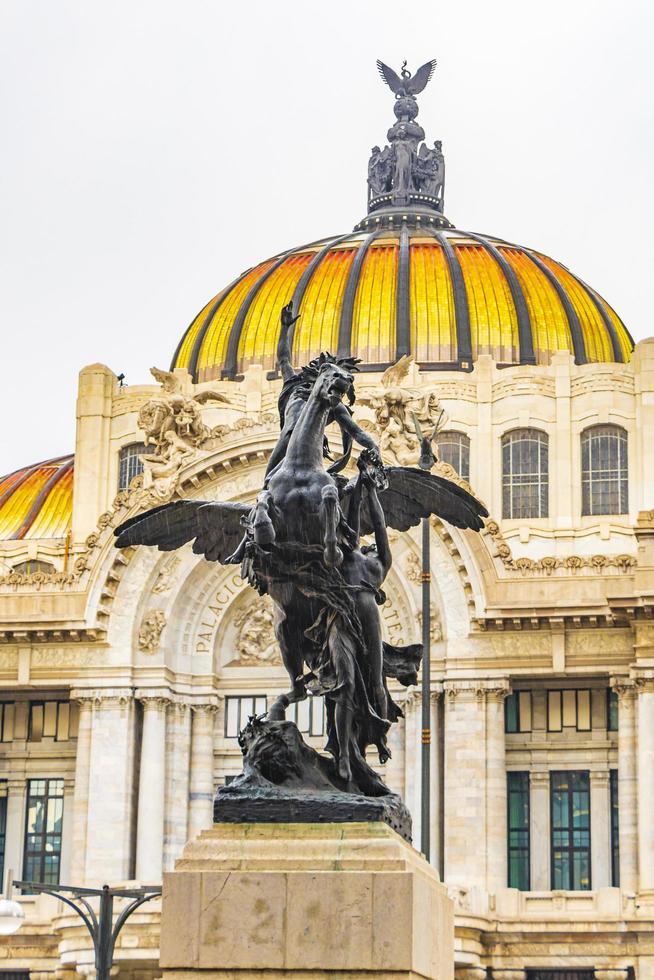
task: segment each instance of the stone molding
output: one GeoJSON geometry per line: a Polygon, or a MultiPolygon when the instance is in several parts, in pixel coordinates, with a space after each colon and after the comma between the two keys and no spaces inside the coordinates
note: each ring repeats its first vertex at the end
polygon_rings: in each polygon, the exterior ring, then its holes
{"type": "Polygon", "coordinates": [[[628,968],[597,969],[597,967],[594,972],[595,976],[595,980],[626,980],[628,973],[628,968]]]}
{"type": "Polygon", "coordinates": [[[610,780],[610,774],[609,770],[590,770],[589,776],[591,785],[594,784],[599,787],[608,787],[610,780]]]}
{"type": "Polygon", "coordinates": [[[636,695],[636,684],[632,678],[625,676],[613,676],[610,680],[610,687],[616,694],[620,702],[634,699],[636,695]]]}
{"type": "Polygon", "coordinates": [[[90,690],[80,689],[72,689],[70,695],[70,700],[77,701],[89,701],[95,706],[115,704],[126,705],[134,700],[134,692],[133,688],[103,688],[90,690]]]}
{"type": "Polygon", "coordinates": [[[159,690],[137,690],[135,693],[135,699],[143,705],[145,710],[149,709],[164,710],[171,704],[171,697],[167,692],[159,690]]]}
{"type": "Polygon", "coordinates": [[[498,968],[492,967],[492,976],[493,980],[525,980],[526,976],[526,970],[523,968],[498,968]]]}
{"type": "Polygon", "coordinates": [[[633,680],[635,688],[638,694],[650,693],[654,693],[654,672],[643,673],[639,672],[633,675],[633,680]]]}
{"type": "Polygon", "coordinates": [[[447,701],[452,704],[457,700],[477,703],[494,702],[504,703],[505,698],[512,692],[508,679],[478,680],[468,680],[444,681],[443,687],[447,701]]]}
{"type": "Polygon", "coordinates": [[[486,968],[482,966],[468,966],[464,967],[457,967],[455,970],[455,980],[485,980],[487,973],[486,968]]]}
{"type": "Polygon", "coordinates": [[[192,712],[200,712],[217,713],[219,705],[217,697],[216,700],[206,700],[194,702],[193,701],[189,702],[189,706],[192,712]]]}

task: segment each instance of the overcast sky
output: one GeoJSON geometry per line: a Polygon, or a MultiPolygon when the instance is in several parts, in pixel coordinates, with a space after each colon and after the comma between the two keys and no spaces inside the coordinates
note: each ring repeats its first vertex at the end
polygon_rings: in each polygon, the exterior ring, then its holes
{"type": "Polygon", "coordinates": [[[442,139],[447,163],[446,214],[456,225],[535,247],[567,264],[617,308],[636,340],[652,334],[652,217],[654,65],[651,50],[654,5],[646,2],[567,2],[326,0],[250,0],[227,4],[218,0],[0,0],[0,321],[2,337],[0,472],[74,449],[76,375],[83,365],[101,360],[132,383],[149,382],[149,366],[167,367],[180,336],[197,311],[240,271],[283,249],[349,230],[365,213],[367,156],[392,122],[392,96],[376,74],[377,56],[397,69],[405,57],[411,69],[436,56],[437,74],[420,99],[420,119],[429,140],[442,139]]]}

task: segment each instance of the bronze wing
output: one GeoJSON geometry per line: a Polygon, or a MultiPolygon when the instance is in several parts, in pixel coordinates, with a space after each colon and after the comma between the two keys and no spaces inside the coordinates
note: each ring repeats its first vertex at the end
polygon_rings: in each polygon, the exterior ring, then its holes
{"type": "Polygon", "coordinates": [[[376,60],[378,71],[383,80],[391,89],[396,95],[402,90],[404,90],[405,84],[403,80],[399,77],[395,71],[378,59],[376,60]]]}
{"type": "Polygon", "coordinates": [[[124,548],[137,545],[156,546],[161,551],[172,551],[193,540],[193,553],[205,556],[206,560],[225,563],[238,546],[243,535],[241,517],[246,517],[252,508],[248,504],[181,500],[160,506],[125,521],[115,531],[117,548],[124,548]]]}
{"type": "MultiPolygon", "coordinates": [[[[488,516],[487,510],[473,495],[449,480],[420,469],[407,467],[387,467],[388,488],[378,491],[378,497],[384,513],[387,526],[402,531],[419,524],[421,519],[434,515],[459,528],[481,530],[484,525],[483,518],[488,516]]],[[[373,526],[367,504],[367,496],[364,492],[360,514],[360,534],[372,534],[373,526]]],[[[354,479],[346,487],[343,494],[345,500],[354,489],[355,483],[354,479]]]]}
{"type": "Polygon", "coordinates": [[[416,95],[423,91],[433,74],[437,64],[436,60],[432,59],[420,67],[410,79],[406,83],[407,90],[412,94],[416,95]]]}

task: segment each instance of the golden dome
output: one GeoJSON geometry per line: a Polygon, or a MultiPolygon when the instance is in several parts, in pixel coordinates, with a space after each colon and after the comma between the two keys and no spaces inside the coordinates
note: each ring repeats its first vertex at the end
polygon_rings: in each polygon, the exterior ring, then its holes
{"type": "Polygon", "coordinates": [[[73,478],[74,455],[67,455],[22,468],[0,479],[0,540],[43,539],[53,539],[64,538],[71,526],[72,518],[73,478]]]}
{"type": "Polygon", "coordinates": [[[274,371],[281,307],[292,299],[301,316],[294,330],[294,362],[301,365],[324,350],[358,356],[367,370],[383,369],[404,354],[412,353],[423,369],[469,369],[480,354],[490,354],[500,364],[547,364],[555,351],[571,350],[577,363],[628,361],[634,344],[618,315],[596,292],[558,262],[538,252],[497,239],[437,225],[424,227],[412,216],[411,228],[398,214],[397,227],[376,228],[373,215],[362,223],[364,229],[284,252],[249,269],[212,299],[191,322],[175,352],[170,369],[186,367],[197,381],[239,376],[253,363],[274,371]]]}

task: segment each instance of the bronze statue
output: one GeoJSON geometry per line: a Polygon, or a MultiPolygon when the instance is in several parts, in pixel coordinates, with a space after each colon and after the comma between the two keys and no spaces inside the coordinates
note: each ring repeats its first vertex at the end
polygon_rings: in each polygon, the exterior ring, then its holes
{"type": "Polygon", "coordinates": [[[385,600],[381,587],[392,562],[386,527],[404,531],[434,513],[460,528],[481,529],[486,510],[471,494],[443,478],[413,467],[383,467],[375,442],[356,424],[343,399],[353,402],[356,361],[324,353],[299,371],[292,368],[289,333],[296,319],[290,304],[283,309],[278,358],[284,384],[280,398],[281,433],[255,505],[180,500],[133,517],[116,529],[117,546],[151,545],[167,552],[193,540],[193,551],[212,561],[241,564],[241,575],[261,594],[269,594],[275,609],[275,631],[291,686],[272,706],[266,718],[252,719],[241,736],[245,772],[217,794],[215,807],[220,819],[292,819],[291,814],[304,814],[303,819],[349,819],[387,819],[407,835],[409,815],[365,759],[368,746],[375,746],[381,763],[388,759],[387,731],[402,714],[388,692],[387,677],[394,677],[404,684],[416,683],[422,645],[392,646],[382,642],[379,606],[385,600]],[[293,723],[284,719],[288,705],[309,696],[324,696],[327,710],[327,749],[331,759],[307,747],[293,723]],[[326,424],[337,421],[344,436],[344,455],[328,468],[324,465],[326,424]],[[353,439],[364,447],[357,461],[358,474],[348,481],[338,473],[349,457],[353,439]],[[375,546],[362,546],[360,537],[373,533],[375,546]]]}

